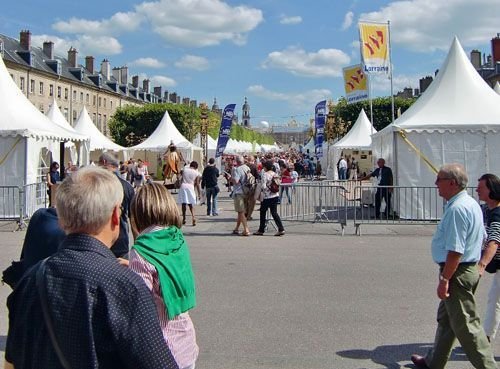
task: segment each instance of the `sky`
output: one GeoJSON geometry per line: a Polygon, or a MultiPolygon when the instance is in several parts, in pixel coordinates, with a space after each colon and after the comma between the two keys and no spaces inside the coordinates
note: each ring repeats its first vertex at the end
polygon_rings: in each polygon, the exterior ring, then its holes
{"type": "MultiPolygon", "coordinates": [[[[129,66],[129,77],[139,75],[141,80],[149,77],[153,85],[212,106],[215,97],[220,108],[234,102],[240,119],[245,96],[250,106],[251,124],[258,127],[262,120],[274,125],[288,124],[292,119],[306,125],[313,116],[316,103],[325,99],[337,100],[345,95],[342,68],[360,63],[358,20],[390,22],[394,93],[406,87],[418,88],[419,79],[433,74],[443,63],[454,36],[458,37],[467,54],[474,48],[490,55],[492,38],[500,32],[500,0],[413,0],[397,1],[375,0],[316,0],[312,1],[286,0],[172,0],[144,1],[136,0],[104,1],[88,0],[84,2],[52,0],[41,3],[37,0],[8,1],[0,14],[0,33],[16,38],[23,29],[31,30],[33,44],[40,47],[44,41],[54,41],[56,54],[67,57],[67,50],[72,46],[78,50],[79,63],[83,65],[85,56],[94,55],[97,69],[104,58],[108,59],[112,67],[129,66]]],[[[373,95],[390,96],[390,81],[381,75],[372,81],[373,95]]]]}

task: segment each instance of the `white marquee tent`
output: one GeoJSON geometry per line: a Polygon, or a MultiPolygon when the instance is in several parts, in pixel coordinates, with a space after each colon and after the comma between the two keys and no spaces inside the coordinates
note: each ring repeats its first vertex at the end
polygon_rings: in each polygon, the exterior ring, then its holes
{"type": "Polygon", "coordinates": [[[17,87],[7,70],[1,57],[0,59],[0,137],[1,141],[0,150],[0,185],[21,185],[39,182],[41,176],[40,169],[43,160],[48,164],[50,151],[55,158],[59,156],[60,141],[82,141],[87,140],[86,136],[71,132],[55,124],[35,107],[17,87]]]}
{"type": "MultiPolygon", "coordinates": [[[[500,118],[500,96],[483,81],[468,59],[457,38],[455,38],[446,59],[435,80],[418,100],[401,116],[395,122],[373,136],[373,149],[378,156],[385,158],[388,166],[392,167],[395,178],[395,184],[401,186],[428,186],[433,187],[436,175],[435,169],[446,163],[458,162],[465,165],[472,186],[476,185],[476,179],[486,172],[500,173],[500,118]]],[[[399,205],[402,217],[413,218],[439,216],[442,209],[431,209],[431,203],[437,200],[429,198],[429,203],[424,203],[422,199],[419,204],[404,203],[399,205]]]]}
{"type": "MultiPolygon", "coordinates": [[[[65,157],[71,160],[73,164],[84,165],[88,165],[88,162],[82,162],[80,158],[89,158],[89,141],[78,142],[67,141],[69,142],[65,142],[65,157]]],[[[73,133],[78,134],[78,133],[69,123],[63,115],[54,99],[46,115],[50,120],[59,126],[73,133]]]]}
{"type": "Polygon", "coordinates": [[[186,161],[196,161],[201,165],[202,161],[203,149],[190,142],[180,133],[174,124],[167,110],[164,115],[158,126],[152,134],[146,140],[139,144],[128,149],[138,151],[143,151],[143,154],[133,154],[138,158],[142,159],[149,164],[149,172],[154,173],[158,172],[157,167],[160,163],[163,155],[172,142],[182,154],[186,161]]]}
{"type": "Polygon", "coordinates": [[[87,137],[66,130],[57,126],[33,105],[16,85],[7,70],[0,56],[0,186],[19,186],[30,185],[22,195],[14,190],[0,193],[0,201],[3,205],[0,209],[0,219],[7,219],[24,216],[29,216],[40,206],[44,205],[45,193],[39,183],[43,180],[42,168],[48,166],[52,156],[59,157],[60,142],[69,140],[78,141],[85,141],[87,137]]]}
{"type": "MultiPolygon", "coordinates": [[[[364,109],[362,109],[356,121],[347,134],[335,143],[327,147],[327,150],[323,150],[324,154],[322,165],[324,168],[331,169],[334,174],[333,178],[338,179],[338,174],[336,168],[336,164],[340,158],[343,150],[363,150],[368,151],[372,149],[372,140],[371,135],[377,132],[366,115],[364,109]]],[[[361,157],[356,158],[359,164],[360,158],[361,157]]],[[[331,177],[328,174],[327,177],[331,177]]]]}
{"type": "Polygon", "coordinates": [[[122,152],[128,149],[115,143],[99,131],[99,130],[92,121],[85,106],[84,106],[75,124],[74,129],[81,134],[90,137],[89,152],[90,157],[86,157],[84,156],[80,159],[82,163],[88,163],[89,160],[97,161],[102,152],[109,151],[122,152]]]}

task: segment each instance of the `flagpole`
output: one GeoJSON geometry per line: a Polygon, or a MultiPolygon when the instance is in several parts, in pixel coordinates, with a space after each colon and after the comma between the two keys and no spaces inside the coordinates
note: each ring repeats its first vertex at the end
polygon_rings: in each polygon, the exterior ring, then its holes
{"type": "Polygon", "coordinates": [[[373,113],[372,94],[372,89],[371,78],[370,74],[367,74],[368,84],[369,103],[370,107],[370,112],[371,130],[371,134],[373,134],[373,121],[374,123],[373,117],[373,113]]]}
{"type": "Polygon", "coordinates": [[[392,54],[391,42],[390,33],[390,21],[387,22],[388,26],[388,39],[389,57],[390,75],[390,79],[391,99],[392,119],[392,124],[395,120],[395,104],[394,100],[393,83],[393,75],[392,54]]]}

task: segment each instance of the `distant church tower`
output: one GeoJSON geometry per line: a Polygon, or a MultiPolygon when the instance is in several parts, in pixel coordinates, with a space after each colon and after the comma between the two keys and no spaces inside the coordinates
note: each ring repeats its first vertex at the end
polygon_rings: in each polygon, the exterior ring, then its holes
{"type": "Polygon", "coordinates": [[[212,106],[211,111],[218,114],[218,115],[222,115],[222,111],[219,107],[217,103],[216,98],[214,98],[214,102],[212,106]]]}
{"type": "Polygon", "coordinates": [[[251,126],[250,121],[250,107],[247,101],[247,99],[245,96],[245,101],[242,108],[242,124],[243,126],[248,128],[251,126]]]}

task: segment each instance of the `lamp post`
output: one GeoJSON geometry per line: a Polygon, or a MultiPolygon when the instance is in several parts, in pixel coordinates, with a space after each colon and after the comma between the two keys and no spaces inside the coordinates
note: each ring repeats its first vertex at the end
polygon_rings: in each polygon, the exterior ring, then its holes
{"type": "Polygon", "coordinates": [[[208,132],[208,107],[206,103],[202,102],[200,105],[201,112],[200,119],[200,143],[203,150],[203,162],[204,166],[206,166],[208,161],[208,142],[207,138],[208,132]]]}

